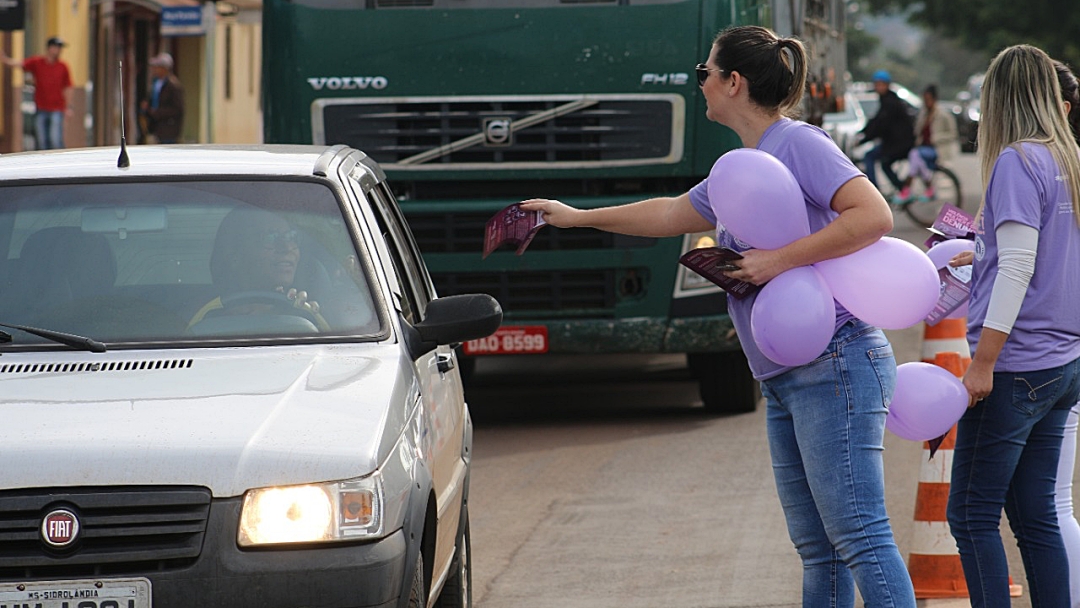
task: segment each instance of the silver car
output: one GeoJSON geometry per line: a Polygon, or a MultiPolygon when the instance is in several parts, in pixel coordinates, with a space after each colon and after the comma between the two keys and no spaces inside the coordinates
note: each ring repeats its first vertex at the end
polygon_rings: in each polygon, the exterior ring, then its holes
{"type": "Polygon", "coordinates": [[[121,163],[118,149],[110,148],[0,155],[0,421],[0,604],[61,608],[165,608],[198,605],[270,607],[471,605],[468,498],[472,432],[453,345],[491,334],[501,322],[501,308],[489,295],[438,297],[381,169],[367,155],[346,147],[133,147],[121,163]]]}

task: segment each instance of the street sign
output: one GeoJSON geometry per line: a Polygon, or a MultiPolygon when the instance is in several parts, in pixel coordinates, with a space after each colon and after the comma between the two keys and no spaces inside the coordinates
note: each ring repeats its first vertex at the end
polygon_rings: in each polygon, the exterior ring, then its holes
{"type": "Polygon", "coordinates": [[[10,31],[23,30],[25,27],[25,18],[26,0],[0,0],[0,31],[10,31]]]}
{"type": "Polygon", "coordinates": [[[177,6],[175,7],[162,7],[160,16],[161,22],[161,36],[200,36],[206,33],[203,17],[203,10],[201,6],[177,6]]]}

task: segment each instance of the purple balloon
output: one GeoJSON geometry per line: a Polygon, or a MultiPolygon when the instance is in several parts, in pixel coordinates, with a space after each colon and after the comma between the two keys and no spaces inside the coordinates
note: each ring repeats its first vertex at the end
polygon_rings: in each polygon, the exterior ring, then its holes
{"type": "Polygon", "coordinates": [[[754,248],[763,249],[777,249],[810,234],[806,205],[801,188],[788,168],[771,154],[751,148],[739,148],[727,152],[716,161],[707,179],[708,197],[718,223],[723,225],[733,236],[754,248]]]}
{"type": "Polygon", "coordinates": [[[959,378],[946,369],[929,363],[912,362],[897,366],[896,387],[886,420],[886,428],[901,438],[916,441],[926,441],[945,435],[967,410],[970,394],[959,378]]]}
{"type": "Polygon", "coordinates": [[[803,365],[817,358],[828,346],[834,333],[836,314],[833,296],[821,275],[811,265],[791,269],[775,277],[762,288],[755,300],[751,314],[751,329],[756,344],[765,356],[780,365],[791,366],[803,365]]]}
{"type": "MultiPolygon", "coordinates": [[[[973,251],[975,247],[974,241],[966,239],[960,239],[956,238],[941,242],[930,248],[927,252],[928,256],[938,270],[945,267],[949,261],[956,255],[965,251],[973,251]]],[[[969,301],[965,300],[962,304],[946,317],[950,319],[965,318],[969,310],[969,301]]]]}
{"type": "Polygon", "coordinates": [[[868,323],[886,329],[900,329],[909,327],[923,320],[937,304],[940,285],[937,270],[926,254],[910,243],[891,237],[883,237],[878,241],[858,251],[841,257],[818,262],[813,266],[821,273],[837,301],[854,316],[868,323]]]}

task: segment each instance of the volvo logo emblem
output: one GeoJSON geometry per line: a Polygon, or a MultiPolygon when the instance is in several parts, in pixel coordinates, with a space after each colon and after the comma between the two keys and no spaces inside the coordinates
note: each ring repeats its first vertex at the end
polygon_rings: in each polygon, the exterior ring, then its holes
{"type": "Polygon", "coordinates": [[[72,511],[65,509],[57,509],[50,512],[43,518],[40,533],[43,541],[50,546],[56,548],[62,548],[71,545],[78,537],[80,530],[80,523],[77,517],[72,511]]]}
{"type": "Polygon", "coordinates": [[[484,146],[508,146],[512,144],[512,119],[504,117],[498,117],[496,118],[485,118],[483,124],[484,146]]]}

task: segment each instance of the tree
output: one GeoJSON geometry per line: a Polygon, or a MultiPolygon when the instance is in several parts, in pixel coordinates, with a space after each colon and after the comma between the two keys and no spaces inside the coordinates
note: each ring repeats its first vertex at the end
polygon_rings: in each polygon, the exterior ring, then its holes
{"type": "Polygon", "coordinates": [[[872,11],[912,8],[912,21],[923,24],[949,37],[955,38],[969,48],[994,54],[1009,45],[1024,43],[1035,45],[1053,57],[1064,61],[1075,67],[1080,67],[1080,11],[1076,10],[1075,0],[1027,0],[1020,2],[1013,0],[864,0],[872,11]]]}

